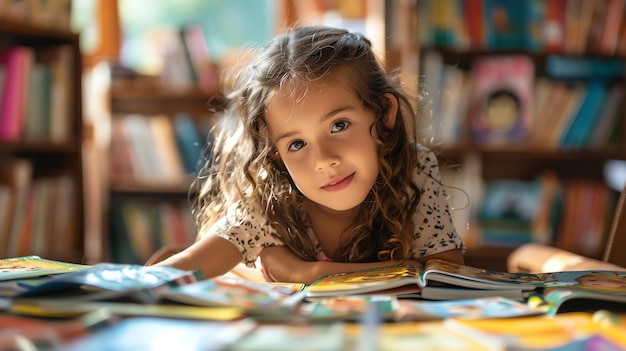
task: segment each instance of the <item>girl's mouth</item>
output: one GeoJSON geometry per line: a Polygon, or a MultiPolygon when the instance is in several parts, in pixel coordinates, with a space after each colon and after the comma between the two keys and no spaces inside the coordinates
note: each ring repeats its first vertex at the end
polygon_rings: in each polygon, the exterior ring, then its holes
{"type": "Polygon", "coordinates": [[[333,182],[322,187],[323,190],[330,191],[332,192],[341,190],[347,187],[351,182],[354,177],[355,173],[353,173],[348,176],[336,182],[333,182]]]}

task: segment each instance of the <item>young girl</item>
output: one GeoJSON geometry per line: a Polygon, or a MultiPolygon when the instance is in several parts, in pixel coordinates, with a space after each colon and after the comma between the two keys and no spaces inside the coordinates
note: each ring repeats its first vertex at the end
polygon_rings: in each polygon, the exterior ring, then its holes
{"type": "Polygon", "coordinates": [[[416,143],[415,117],[410,102],[379,64],[366,37],[340,29],[323,27],[302,27],[275,38],[237,77],[234,90],[227,96],[228,102],[221,125],[212,143],[212,158],[205,167],[206,174],[194,204],[194,215],[200,232],[197,241],[187,249],[159,263],[185,269],[201,269],[208,278],[226,273],[241,262],[252,268],[259,257],[267,280],[310,283],[320,275],[399,263],[423,263],[432,258],[441,258],[462,264],[465,247],[453,226],[444,188],[441,184],[436,157],[432,152],[416,143]]]}

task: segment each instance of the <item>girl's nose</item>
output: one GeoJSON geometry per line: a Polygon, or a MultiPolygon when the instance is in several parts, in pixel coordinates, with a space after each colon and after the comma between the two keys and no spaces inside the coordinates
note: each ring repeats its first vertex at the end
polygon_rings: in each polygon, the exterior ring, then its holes
{"type": "Polygon", "coordinates": [[[341,162],[336,152],[334,152],[333,148],[329,146],[322,146],[318,148],[315,166],[315,170],[319,172],[323,171],[328,168],[335,167],[339,166],[341,162]]]}

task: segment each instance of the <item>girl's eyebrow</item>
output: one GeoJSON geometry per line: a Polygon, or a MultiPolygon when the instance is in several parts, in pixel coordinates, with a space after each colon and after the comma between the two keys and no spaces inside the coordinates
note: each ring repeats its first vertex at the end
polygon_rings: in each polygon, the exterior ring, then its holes
{"type": "MultiPolygon", "coordinates": [[[[323,122],[329,119],[342,112],[347,111],[355,110],[354,106],[349,105],[347,106],[343,106],[333,110],[326,114],[326,115],[322,117],[321,122],[323,122]]],[[[296,132],[298,131],[289,131],[284,133],[277,136],[275,142],[277,144],[283,139],[288,138],[298,133],[296,132]]]]}

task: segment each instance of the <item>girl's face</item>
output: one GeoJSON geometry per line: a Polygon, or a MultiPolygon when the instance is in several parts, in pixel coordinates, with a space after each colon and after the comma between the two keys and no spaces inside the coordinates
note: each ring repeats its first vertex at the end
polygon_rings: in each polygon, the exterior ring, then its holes
{"type": "Polygon", "coordinates": [[[272,139],[282,160],[295,184],[305,197],[320,205],[336,211],[352,210],[362,203],[373,186],[378,175],[377,147],[370,131],[375,119],[373,112],[365,108],[356,95],[342,80],[342,75],[338,74],[333,77],[307,84],[305,95],[298,91],[293,91],[286,87],[277,92],[268,104],[265,118],[272,139]]]}

